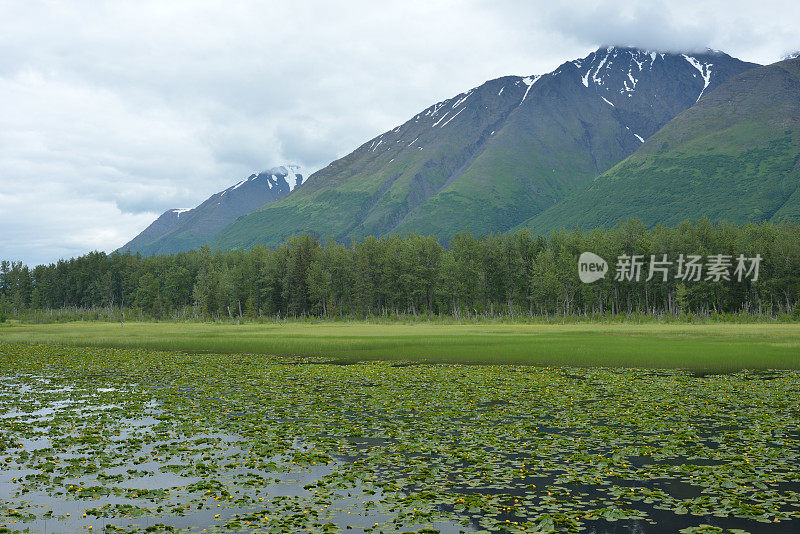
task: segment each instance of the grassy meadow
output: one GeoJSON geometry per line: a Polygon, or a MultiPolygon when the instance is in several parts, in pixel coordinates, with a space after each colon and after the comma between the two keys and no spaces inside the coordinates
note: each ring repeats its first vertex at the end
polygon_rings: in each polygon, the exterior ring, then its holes
{"type": "Polygon", "coordinates": [[[450,363],[519,364],[552,366],[678,368],[701,370],[733,370],[745,368],[800,369],[800,324],[567,324],[563,325],[497,324],[374,324],[362,322],[344,323],[282,323],[237,325],[216,323],[126,323],[124,327],[117,323],[76,322],[59,324],[0,324],[0,342],[224,353],[243,353],[322,357],[345,362],[368,360],[409,360],[450,363]]]}

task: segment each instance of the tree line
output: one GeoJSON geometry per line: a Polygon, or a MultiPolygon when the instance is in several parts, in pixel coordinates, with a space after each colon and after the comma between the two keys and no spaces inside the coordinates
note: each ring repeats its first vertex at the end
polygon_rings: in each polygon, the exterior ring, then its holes
{"type": "Polygon", "coordinates": [[[146,257],[129,254],[94,252],[72,259],[31,267],[18,262],[0,262],[0,315],[22,316],[62,309],[109,310],[118,316],[164,319],[209,319],[310,317],[364,317],[406,315],[436,315],[460,318],[495,316],[621,315],[635,313],[653,315],[736,313],[772,316],[800,312],[800,227],[794,223],[733,225],[703,219],[670,227],[659,226],[649,229],[634,219],[610,229],[559,231],[545,237],[527,230],[477,237],[465,231],[452,237],[445,247],[435,237],[416,235],[369,238],[346,245],[308,235],[292,237],[275,249],[258,246],[248,250],[215,252],[206,247],[184,253],[146,257]],[[681,279],[676,276],[617,280],[612,273],[588,285],[579,281],[578,257],[586,250],[607,260],[612,271],[617,257],[708,257],[712,255],[760,257],[758,279],[681,279]]]}

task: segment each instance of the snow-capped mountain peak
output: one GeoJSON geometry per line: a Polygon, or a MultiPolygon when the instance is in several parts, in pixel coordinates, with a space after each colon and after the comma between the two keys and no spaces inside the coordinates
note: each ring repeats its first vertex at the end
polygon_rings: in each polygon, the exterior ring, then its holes
{"type": "Polygon", "coordinates": [[[303,183],[304,179],[301,166],[294,164],[285,164],[285,165],[274,167],[265,172],[273,176],[283,176],[286,180],[289,186],[290,190],[292,190],[303,183]]]}
{"type": "MultiPolygon", "coordinates": [[[[616,46],[605,46],[583,58],[568,62],[578,73],[580,82],[584,87],[601,92],[616,105],[620,104],[619,97],[630,98],[635,94],[643,79],[648,79],[649,84],[680,83],[698,86],[694,102],[698,101],[723,79],[728,77],[726,72],[737,61],[724,53],[710,49],[700,52],[680,52],[658,51],[616,46]]],[[[555,71],[556,75],[562,71],[563,66],[555,71]]]]}
{"type": "Polygon", "coordinates": [[[270,202],[277,200],[304,182],[300,166],[293,164],[287,164],[252,174],[229,187],[212,195],[199,205],[193,208],[169,209],[141,233],[120,249],[146,254],[169,253],[199,247],[221,229],[241,216],[249,213],[270,202]]]}
{"type": "Polygon", "coordinates": [[[225,195],[234,191],[251,182],[263,182],[268,190],[275,188],[279,189],[288,186],[288,191],[292,190],[303,183],[304,177],[300,166],[293,164],[280,165],[251,175],[232,186],[219,193],[220,196],[225,195]]]}
{"type": "Polygon", "coordinates": [[[608,46],[599,49],[585,58],[576,60],[571,63],[581,72],[581,81],[585,88],[593,86],[622,94],[634,92],[641,77],[652,71],[659,61],[664,61],[669,54],[662,52],[626,47],[608,46]]]}

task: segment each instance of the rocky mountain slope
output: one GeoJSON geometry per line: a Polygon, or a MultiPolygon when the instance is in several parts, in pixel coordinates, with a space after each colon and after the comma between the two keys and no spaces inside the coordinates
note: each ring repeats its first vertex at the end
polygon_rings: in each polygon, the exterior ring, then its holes
{"type": "Polygon", "coordinates": [[[648,225],[662,224],[673,225],[689,218],[706,217],[740,223],[800,219],[800,57],[751,70],[730,79],[705,96],[694,106],[680,114],[649,139],[631,156],[595,180],[587,188],[572,195],[523,224],[541,233],[565,227],[581,226],[587,228],[612,225],[625,218],[638,217],[648,225]]]}
{"type": "Polygon", "coordinates": [[[194,209],[172,209],[165,212],[143,231],[119,250],[146,255],[166,254],[190,250],[204,245],[222,229],[240,217],[252,212],[267,203],[277,200],[302,183],[303,177],[298,166],[290,165],[274,168],[252,175],[230,187],[213,195],[194,209]]]}
{"type": "Polygon", "coordinates": [[[635,152],[643,142],[681,112],[701,101],[725,81],[756,66],[719,52],[691,53],[663,53],[616,47],[603,47],[581,59],[564,63],[552,72],[538,76],[499,78],[423,110],[403,124],[375,138],[311,176],[301,188],[231,223],[210,240],[211,247],[232,248],[259,244],[276,245],[286,237],[308,231],[345,241],[369,235],[412,232],[435,234],[444,239],[465,228],[477,233],[504,231],[515,227],[591,184],[595,178],[635,152]]]}

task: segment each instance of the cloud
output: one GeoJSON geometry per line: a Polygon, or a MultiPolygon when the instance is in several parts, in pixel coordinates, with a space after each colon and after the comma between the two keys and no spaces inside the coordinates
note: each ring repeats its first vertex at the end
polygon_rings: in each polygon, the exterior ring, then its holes
{"type": "Polygon", "coordinates": [[[605,43],[630,44],[651,48],[716,47],[748,60],[767,62],[800,47],[797,37],[800,14],[794,2],[762,2],[755,6],[732,2],[611,2],[602,0],[568,3],[497,0],[371,2],[361,0],[339,3],[296,0],[222,2],[177,0],[128,3],[84,1],[55,2],[5,1],[0,22],[0,257],[38,263],[97,249],[109,251],[121,246],[167,208],[192,206],[253,172],[285,163],[298,163],[311,172],[346,154],[369,139],[401,123],[427,106],[501,75],[544,73],[605,43]]]}
{"type": "Polygon", "coordinates": [[[623,3],[600,2],[577,10],[554,9],[547,14],[547,20],[566,37],[570,37],[588,44],[594,43],[631,46],[661,51],[703,50],[709,44],[707,28],[690,18],[672,18],[668,3],[656,1],[634,2],[623,3]]]}
{"type": "Polygon", "coordinates": [[[777,61],[782,51],[797,45],[800,32],[800,6],[795,2],[767,0],[756,3],[739,0],[630,0],[623,3],[606,0],[598,0],[567,5],[552,3],[540,13],[547,25],[565,40],[588,45],[601,44],[627,45],[662,51],[704,50],[708,47],[725,51],[739,58],[764,64],[777,61]]]}

